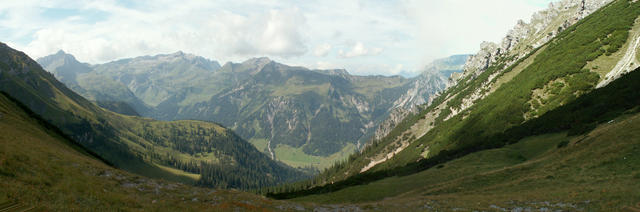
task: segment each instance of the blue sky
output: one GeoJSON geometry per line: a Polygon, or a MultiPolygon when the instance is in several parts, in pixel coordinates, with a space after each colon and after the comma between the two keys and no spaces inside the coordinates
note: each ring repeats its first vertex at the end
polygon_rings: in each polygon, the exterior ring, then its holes
{"type": "Polygon", "coordinates": [[[41,1],[22,0],[0,3],[0,40],[36,58],[51,54],[61,49],[74,55],[83,62],[100,63],[122,58],[182,51],[199,55],[224,63],[228,61],[240,62],[252,57],[266,56],[285,64],[305,66],[311,68],[344,68],[355,74],[366,75],[370,74],[393,75],[401,72],[416,73],[431,60],[455,54],[468,54],[477,52],[482,41],[499,41],[520,18],[527,21],[534,11],[545,9],[552,0],[325,0],[291,1],[260,0],[176,1],[130,1],[122,0],[100,1],[78,0],[73,1],[63,0],[41,1]]]}

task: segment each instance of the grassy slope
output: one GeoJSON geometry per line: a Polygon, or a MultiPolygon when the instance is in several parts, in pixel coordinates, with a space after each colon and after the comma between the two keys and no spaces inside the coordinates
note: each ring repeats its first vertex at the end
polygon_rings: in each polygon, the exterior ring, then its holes
{"type": "Polygon", "coordinates": [[[501,148],[478,152],[413,175],[393,177],[363,185],[351,187],[333,193],[303,197],[297,200],[327,203],[362,203],[368,207],[382,208],[400,205],[411,207],[421,207],[425,205],[450,210],[455,207],[469,209],[496,210],[491,205],[512,209],[516,207],[547,208],[575,210],[569,204],[588,210],[618,210],[625,206],[631,206],[640,200],[640,132],[640,114],[622,116],[609,123],[601,125],[590,133],[583,136],[568,136],[564,133],[547,134],[525,138],[518,143],[501,148]],[[557,147],[562,143],[569,141],[567,147],[557,147]],[[550,205],[542,204],[549,201],[550,205]]]}
{"type": "MultiPolygon", "coordinates": [[[[512,80],[498,88],[495,93],[480,101],[466,114],[461,114],[445,122],[417,141],[415,147],[420,143],[431,146],[431,152],[435,153],[441,150],[450,149],[466,145],[473,145],[473,138],[490,136],[517,125],[525,121],[522,114],[529,111],[527,103],[535,90],[556,79],[563,79],[567,81],[565,88],[557,95],[549,99],[547,104],[535,110],[538,115],[542,114],[576,98],[577,94],[588,92],[594,87],[598,80],[594,73],[582,69],[588,62],[603,54],[607,51],[617,51],[603,45],[603,38],[607,38],[618,32],[627,32],[640,13],[640,3],[630,3],[625,0],[619,0],[588,17],[565,31],[550,43],[535,59],[533,63],[526,68],[512,80]],[[463,119],[464,115],[469,117],[463,119]]],[[[416,160],[419,156],[419,149],[409,147],[386,165],[394,166],[416,160]]],[[[622,42],[626,42],[626,37],[622,42]]]]}
{"type": "Polygon", "coordinates": [[[372,157],[377,154],[377,150],[384,149],[414,123],[433,110],[440,110],[439,105],[445,101],[448,95],[452,97],[435,121],[435,127],[424,136],[415,140],[409,146],[389,160],[374,167],[371,171],[382,171],[402,166],[420,159],[425,148],[429,147],[429,157],[435,156],[441,151],[476,145],[487,138],[500,133],[531,118],[539,116],[562,105],[572,101],[579,96],[592,90],[598,81],[598,75],[592,70],[584,69],[589,62],[616,52],[627,42],[627,36],[640,12],[640,3],[623,0],[618,0],[606,6],[564,31],[546,45],[532,53],[533,62],[525,58],[505,70],[506,75],[498,76],[495,80],[512,77],[510,81],[504,82],[497,88],[482,88],[483,84],[495,70],[501,70],[505,65],[504,60],[509,58],[500,58],[498,62],[474,80],[464,79],[457,85],[449,89],[434,102],[428,109],[413,117],[408,117],[403,123],[378,145],[373,145],[370,149],[365,149],[364,153],[351,157],[347,165],[340,165],[340,170],[331,170],[334,174],[330,177],[343,178],[342,173],[356,173],[369,162],[372,157]],[[477,100],[472,107],[445,121],[444,119],[450,112],[448,108],[457,108],[465,97],[479,89],[496,90],[483,99],[477,100]],[[530,100],[537,96],[535,91],[545,91],[543,104],[533,104],[530,100]],[[559,90],[550,88],[554,80],[562,80],[564,86],[559,90]],[[518,65],[523,62],[531,64],[522,69],[518,65]],[[520,72],[514,76],[508,76],[513,69],[520,72]]]}
{"type": "Polygon", "coordinates": [[[41,121],[26,113],[11,100],[0,93],[0,155],[0,203],[11,201],[18,201],[26,208],[33,207],[37,210],[51,211],[56,210],[78,210],[82,211],[121,210],[202,211],[202,210],[225,211],[234,209],[253,210],[275,209],[279,205],[289,205],[283,202],[270,201],[258,196],[235,191],[213,190],[192,187],[180,184],[158,180],[153,180],[138,176],[113,168],[94,158],[84,150],[63,137],[51,128],[44,127],[41,121]]]}
{"type": "Polygon", "coordinates": [[[26,55],[0,43],[0,90],[8,93],[26,105],[32,110],[60,128],[65,134],[69,135],[79,143],[97,153],[117,167],[139,174],[150,177],[167,179],[181,182],[190,183],[194,182],[193,176],[176,171],[168,171],[155,165],[150,156],[154,153],[161,153],[160,158],[169,155],[183,159],[187,162],[194,160],[216,161],[221,158],[231,158],[233,162],[250,157],[253,159],[247,162],[253,167],[269,169],[269,174],[276,179],[273,183],[292,176],[293,170],[277,163],[255,149],[247,142],[228,132],[219,125],[213,123],[198,121],[184,121],[164,122],[114,113],[96,106],[67,88],[50,74],[46,72],[35,62],[26,55]],[[227,143],[206,143],[215,151],[211,152],[206,148],[201,153],[208,156],[205,158],[196,158],[192,155],[177,149],[179,145],[191,145],[210,135],[203,136],[192,133],[197,131],[194,127],[206,129],[210,132],[218,132],[216,138],[227,139],[227,143]],[[171,136],[167,127],[181,129],[183,136],[171,136]],[[142,130],[145,126],[151,126],[147,133],[142,130]],[[222,145],[227,149],[219,149],[222,145]],[[280,176],[283,172],[286,176],[280,176]]]}

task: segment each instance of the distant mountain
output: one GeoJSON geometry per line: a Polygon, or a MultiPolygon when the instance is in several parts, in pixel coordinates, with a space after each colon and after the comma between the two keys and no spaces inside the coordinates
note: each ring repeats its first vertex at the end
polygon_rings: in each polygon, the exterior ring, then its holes
{"type": "Polygon", "coordinates": [[[439,93],[447,88],[452,84],[451,77],[457,74],[461,74],[465,63],[471,55],[456,55],[436,60],[425,66],[420,75],[410,79],[409,85],[409,89],[396,100],[388,117],[378,125],[373,137],[373,142],[382,138],[385,136],[406,117],[411,114],[415,113],[419,110],[418,106],[429,104],[439,93]]]}
{"type": "Polygon", "coordinates": [[[74,91],[86,98],[95,102],[102,107],[118,113],[129,115],[145,115],[138,112],[148,113],[152,109],[139,99],[125,85],[110,78],[99,75],[93,73],[93,68],[88,64],[78,62],[75,57],[62,51],[60,51],[55,54],[38,59],[37,61],[44,69],[49,71],[58,79],[74,91]]]}
{"type": "MultiPolygon", "coordinates": [[[[238,136],[232,131],[214,123],[199,121],[179,121],[165,122],[139,117],[117,114],[99,107],[69,89],[25,54],[0,43],[0,90],[15,98],[35,113],[58,128],[76,142],[119,168],[141,175],[213,187],[246,189],[277,184],[302,178],[305,175],[281,163],[272,160],[249,143],[238,136]]],[[[81,73],[92,74],[84,72],[59,71],[67,76],[76,75],[76,79],[82,79],[81,73]]],[[[59,54],[68,60],[56,61],[72,62],[68,56],[59,54]]]]}
{"type": "MultiPolygon", "coordinates": [[[[446,87],[450,73],[459,72],[467,56],[456,56],[446,60],[442,60],[425,69],[425,73],[415,78],[372,76],[352,76],[345,70],[313,70],[302,67],[293,67],[278,63],[267,58],[254,58],[241,63],[227,63],[220,67],[217,62],[193,55],[179,52],[172,54],[139,57],[90,66],[91,71],[76,74],[76,79],[81,86],[70,86],[86,97],[100,102],[100,98],[91,98],[92,94],[82,90],[89,90],[95,93],[112,95],[102,98],[114,102],[123,102],[133,106],[140,115],[163,120],[174,120],[191,119],[217,122],[232,129],[259,149],[273,158],[297,167],[312,166],[318,168],[324,168],[360,148],[372,137],[377,126],[396,108],[409,108],[429,101],[432,95],[446,87]],[[103,78],[113,86],[95,83],[87,83],[89,76],[103,78]],[[125,90],[127,95],[113,95],[112,90],[125,90]],[[131,98],[130,93],[137,98],[131,98]]],[[[71,56],[57,54],[41,59],[44,67],[55,67],[46,62],[58,57],[60,61],[71,56]]],[[[62,71],[52,69],[53,74],[62,71]]]]}

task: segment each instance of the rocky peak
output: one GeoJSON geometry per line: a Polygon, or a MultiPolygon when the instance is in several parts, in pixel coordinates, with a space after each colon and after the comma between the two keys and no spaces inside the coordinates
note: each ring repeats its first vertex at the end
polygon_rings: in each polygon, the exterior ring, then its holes
{"type": "Polygon", "coordinates": [[[78,61],[73,55],[69,54],[62,50],[58,50],[55,54],[43,57],[38,59],[37,62],[43,66],[47,71],[55,73],[58,72],[55,70],[63,66],[65,70],[72,70],[75,72],[89,72],[88,64],[84,64],[78,61]]]}
{"type": "Polygon", "coordinates": [[[530,51],[544,44],[553,38],[562,31],[612,1],[613,0],[564,0],[550,4],[548,9],[537,12],[533,14],[529,23],[519,20],[516,24],[498,44],[490,42],[483,42],[478,53],[469,58],[464,68],[464,74],[454,76],[453,82],[468,75],[477,76],[485,70],[501,56],[506,56],[511,55],[516,56],[515,60],[524,56],[530,51]],[[565,19],[557,21],[559,17],[565,19]]]}
{"type": "Polygon", "coordinates": [[[252,58],[247,60],[241,63],[244,65],[261,66],[263,66],[269,63],[274,62],[272,60],[267,57],[260,57],[256,58],[252,58]]]}
{"type": "Polygon", "coordinates": [[[339,76],[345,78],[349,78],[351,75],[344,69],[329,69],[325,70],[317,69],[313,69],[315,70],[310,70],[319,73],[335,76],[339,76]]]}
{"type": "Polygon", "coordinates": [[[199,56],[181,51],[177,51],[177,52],[169,54],[160,54],[152,56],[142,56],[130,59],[125,59],[112,62],[106,64],[118,64],[123,65],[125,64],[133,66],[147,67],[151,70],[160,67],[172,66],[173,64],[186,63],[204,70],[215,71],[220,68],[220,64],[216,61],[212,60],[199,56]]]}

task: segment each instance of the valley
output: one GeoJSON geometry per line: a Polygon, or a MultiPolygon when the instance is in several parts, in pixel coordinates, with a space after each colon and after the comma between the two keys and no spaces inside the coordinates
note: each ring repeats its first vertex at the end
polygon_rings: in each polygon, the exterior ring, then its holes
{"type": "Polygon", "coordinates": [[[79,62],[71,55],[59,50],[56,54],[38,59],[39,63],[71,89],[101,106],[119,113],[144,116],[162,120],[201,120],[219,123],[232,129],[241,137],[272,158],[297,168],[311,168],[321,170],[344,158],[364,146],[382,121],[394,110],[414,108],[431,100],[434,94],[446,88],[449,75],[460,71],[468,56],[461,55],[439,60],[427,66],[422,74],[413,78],[351,75],[344,70],[312,70],[302,67],[293,67],[278,63],[267,58],[254,58],[241,63],[227,63],[221,66],[215,61],[182,52],[171,54],[140,57],[115,61],[104,64],[92,65],[79,62]]]}
{"type": "MultiPolygon", "coordinates": [[[[43,42],[44,31],[36,32],[28,46],[19,43],[12,25],[0,29],[0,34],[8,32],[13,36],[0,43],[0,211],[437,211],[637,211],[640,198],[640,38],[640,0],[558,0],[531,15],[530,21],[518,20],[499,42],[481,42],[476,54],[459,54],[432,60],[431,52],[457,49],[448,39],[461,39],[436,30],[440,24],[455,32],[469,27],[449,25],[455,19],[434,19],[443,8],[428,12],[426,4],[435,8],[452,2],[396,2],[358,3],[327,13],[326,2],[295,3],[291,13],[282,13],[283,2],[207,4],[188,2],[165,15],[180,22],[165,21],[173,33],[161,32],[165,24],[154,25],[159,33],[145,33],[144,43],[131,32],[128,51],[117,48],[120,37],[91,32],[100,38],[71,45],[67,39],[85,38],[54,36],[43,42]],[[364,11],[368,12],[357,35],[377,40],[353,39],[353,31],[317,31],[331,26],[346,30],[364,11]],[[196,32],[177,15],[187,12],[210,19],[197,28],[218,30],[196,32]],[[256,16],[254,9],[239,13],[224,8],[272,8],[266,16],[256,16]],[[417,61],[420,56],[432,61],[408,68],[405,61],[417,61]],[[340,24],[317,24],[342,13],[340,24]],[[234,26],[216,23],[222,17],[234,26]],[[223,47],[211,45],[224,37],[223,47]],[[425,55],[415,55],[413,48],[420,48],[425,55]],[[107,43],[115,47],[95,47],[107,43]]],[[[157,22],[160,16],[150,16],[157,7],[140,8],[105,3],[133,20],[147,16],[145,24],[157,22]]],[[[83,13],[63,19],[53,26],[68,29],[66,25],[91,26],[108,31],[104,24],[115,16],[82,24],[83,13]]],[[[479,21],[475,10],[459,14],[468,23],[479,21]]],[[[6,8],[0,4],[0,22],[13,17],[6,8]]],[[[478,9],[489,9],[481,4],[467,2],[478,9]]],[[[464,35],[464,39],[476,39],[476,35],[464,35]]]]}

